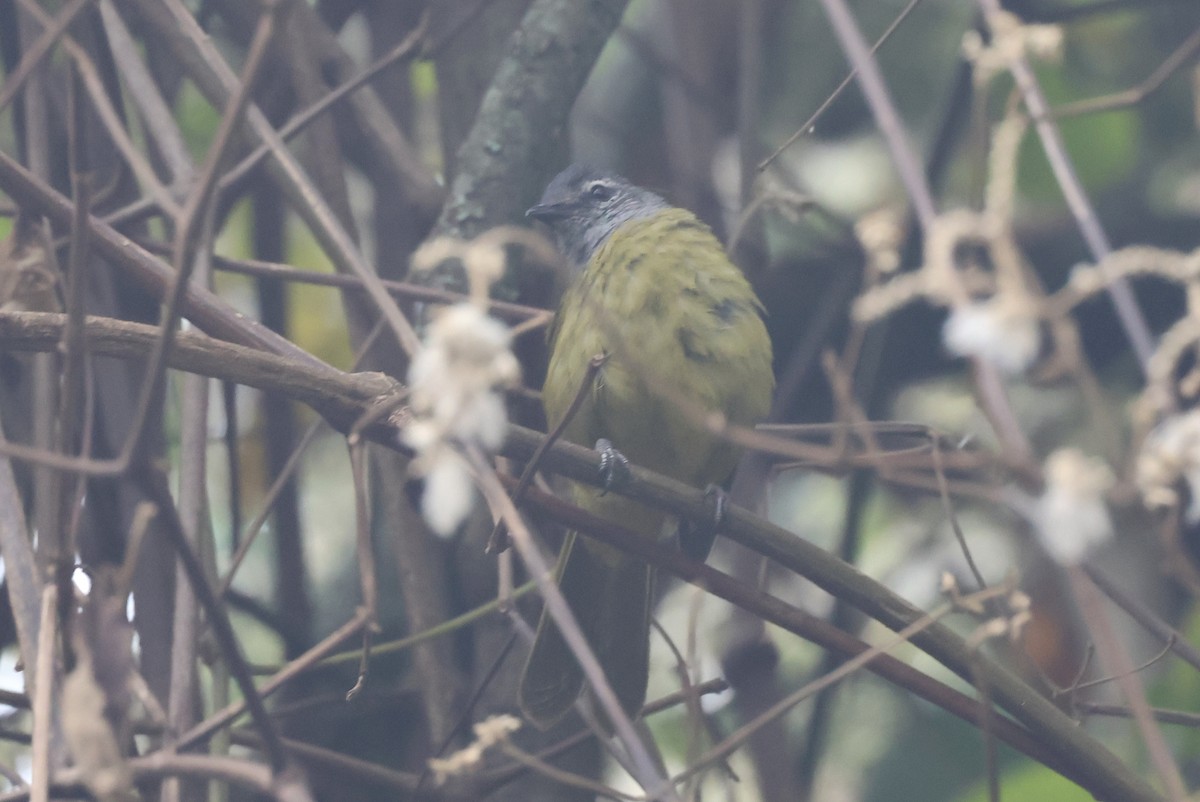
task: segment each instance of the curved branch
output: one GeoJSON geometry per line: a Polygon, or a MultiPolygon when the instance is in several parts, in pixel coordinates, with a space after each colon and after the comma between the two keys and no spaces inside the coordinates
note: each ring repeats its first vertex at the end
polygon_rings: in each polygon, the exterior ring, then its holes
{"type": "MultiPolygon", "coordinates": [[[[176,334],[168,362],[172,368],[280,393],[309,405],[340,431],[346,431],[376,398],[394,392],[399,385],[387,376],[377,373],[343,373],[321,363],[318,369],[309,361],[267,353],[244,346],[217,340],[200,333],[186,331],[176,334]]],[[[88,347],[91,353],[126,359],[142,359],[158,338],[158,328],[108,318],[88,317],[85,322],[88,347]]],[[[53,351],[57,346],[66,318],[60,314],[25,312],[0,313],[0,351],[53,351]]]]}
{"type": "MultiPolygon", "coordinates": [[[[939,624],[915,636],[912,643],[971,683],[974,671],[982,677],[1003,709],[1024,725],[1062,765],[1070,767],[1072,779],[1111,798],[1152,801],[1161,798],[1118,759],[1053,704],[1001,665],[970,649],[963,639],[939,624]]],[[[182,333],[171,355],[171,366],[288,394],[312,406],[341,431],[347,431],[378,397],[395,391],[397,384],[381,374],[328,374],[299,362],[216,341],[201,335],[182,333]]],[[[872,579],[818,547],[740,508],[730,507],[722,530],[728,537],[801,576],[897,631],[920,619],[924,613],[872,579]]],[[[703,491],[634,466],[630,483],[613,491],[660,509],[700,521],[710,515],[703,491]]],[[[45,313],[0,313],[0,350],[50,350],[56,347],[65,316],[45,313]]],[[[155,336],[155,328],[90,317],[87,323],[88,343],[93,352],[122,357],[141,356],[155,336]]],[[[543,468],[583,483],[598,484],[599,456],[589,449],[559,441],[542,458],[543,468]]],[[[600,527],[593,521],[580,521],[571,524],[585,535],[608,537],[606,530],[613,530],[611,543],[657,563],[664,557],[652,553],[653,546],[630,534],[622,539],[620,527],[600,527]]],[[[502,455],[521,461],[531,459],[545,435],[510,424],[502,455]]],[[[395,428],[385,421],[363,431],[369,437],[393,449],[399,449],[395,428]]],[[[700,563],[689,563],[697,573],[707,570],[700,563]]]]}

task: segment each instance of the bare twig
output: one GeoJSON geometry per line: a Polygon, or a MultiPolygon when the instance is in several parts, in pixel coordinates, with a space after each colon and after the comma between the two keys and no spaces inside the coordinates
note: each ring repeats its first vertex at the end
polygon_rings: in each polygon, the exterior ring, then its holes
{"type": "MultiPolygon", "coordinates": [[[[83,112],[82,80],[74,63],[70,75],[68,99],[69,140],[68,153],[74,208],[71,225],[65,292],[66,323],[60,347],[62,355],[57,431],[53,446],[59,453],[72,453],[79,447],[80,419],[84,412],[87,363],[85,325],[85,298],[91,257],[87,221],[92,200],[92,175],[86,116],[83,112]]],[[[76,501],[82,502],[82,488],[78,477],[69,477],[59,474],[54,483],[62,496],[53,500],[59,511],[56,516],[57,530],[44,533],[46,550],[57,586],[58,622],[65,666],[73,665],[72,616],[74,605],[74,588],[72,580],[77,549],[75,528],[71,524],[76,501]]]]}
{"type": "Polygon", "coordinates": [[[1102,662],[1115,678],[1127,702],[1133,711],[1138,730],[1143,739],[1151,761],[1173,802],[1182,802],[1187,796],[1187,790],[1178,766],[1170,749],[1151,713],[1141,680],[1132,669],[1128,656],[1118,641],[1096,586],[1078,567],[1071,567],[1068,574],[1083,615],[1087,621],[1102,662]]]}
{"type": "MultiPolygon", "coordinates": [[[[802,125],[769,156],[757,165],[758,172],[766,170],[782,153],[803,135],[811,131],[816,122],[858,75],[858,67],[854,66],[842,81],[802,125]]],[[[874,55],[899,27],[922,0],[910,0],[870,48],[869,52],[874,55]]]]}
{"type": "MultiPolygon", "coordinates": [[[[1151,712],[1155,719],[1164,723],[1195,728],[1200,728],[1200,714],[1183,711],[1155,708],[1151,708],[1151,712]]],[[[1074,707],[1079,713],[1087,715],[1095,715],[1116,716],[1130,718],[1134,717],[1134,711],[1128,707],[1116,705],[1087,702],[1077,702],[1074,707]]]]}
{"type": "Polygon", "coordinates": [[[644,787],[649,798],[679,801],[677,793],[668,780],[660,775],[654,761],[634,729],[607,680],[599,663],[554,580],[553,570],[544,558],[516,508],[483,455],[477,449],[467,448],[466,452],[483,495],[495,514],[503,517],[518,552],[524,560],[544,599],[546,607],[566,642],[578,660],[600,705],[632,759],[637,781],[644,787]]]}
{"type": "Polygon", "coordinates": [[[156,145],[173,177],[173,185],[185,190],[193,179],[195,168],[181,130],[143,61],[138,56],[138,48],[129,30],[111,0],[99,0],[98,7],[105,32],[111,43],[112,56],[124,79],[125,84],[145,123],[147,132],[156,145]]]}
{"type": "MultiPolygon", "coordinates": [[[[207,469],[209,392],[209,378],[189,373],[182,383],[178,507],[184,535],[199,554],[212,551],[202,546],[208,526],[206,481],[207,469]]],[[[177,566],[171,644],[171,682],[168,697],[168,732],[172,734],[182,732],[194,724],[200,622],[195,597],[190,590],[183,566],[177,566]]],[[[213,206],[204,208],[199,239],[203,244],[194,255],[194,282],[205,286],[211,282],[211,265],[207,253],[212,244],[213,206]]],[[[172,778],[163,786],[163,802],[179,802],[182,797],[178,779],[172,778]]]]}
{"type": "Polygon", "coordinates": [[[51,740],[57,709],[53,703],[55,693],[55,678],[58,671],[56,656],[56,646],[58,631],[56,624],[57,586],[53,583],[47,583],[42,590],[37,656],[33,686],[33,724],[32,779],[29,793],[32,802],[48,802],[52,767],[51,740]]]}
{"type": "MultiPolygon", "coordinates": [[[[1129,665],[1123,672],[1124,675],[1136,675],[1146,670],[1165,659],[1172,651],[1173,641],[1168,640],[1158,653],[1143,661],[1140,665],[1134,666],[1129,665]]],[[[1072,694],[1080,690],[1098,686],[1117,681],[1118,676],[1107,676],[1083,682],[1078,679],[1066,690],[1072,694]]],[[[1095,650],[1094,645],[1090,645],[1088,657],[1090,658],[1095,650]]],[[[1086,669],[1087,659],[1082,666],[1086,669]]]]}
{"type": "Polygon", "coordinates": [[[893,162],[923,228],[927,228],[933,223],[937,211],[918,159],[908,139],[908,135],[888,93],[882,73],[873,55],[873,50],[868,47],[847,5],[841,0],[820,0],[838,38],[856,72],[859,83],[891,154],[893,162]]]}
{"type": "Polygon", "coordinates": [[[988,586],[975,561],[970,549],[966,541],[966,537],[959,522],[951,501],[943,463],[940,444],[934,441],[932,452],[940,499],[945,513],[969,568],[980,590],[984,590],[988,586]]]}
{"type": "MultiPolygon", "coordinates": [[[[162,210],[173,216],[178,212],[178,206],[171,194],[162,184],[150,163],[136,146],[126,129],[119,113],[110,100],[98,68],[85,49],[77,43],[67,34],[63,39],[64,46],[79,72],[87,91],[88,97],[113,144],[143,186],[151,195],[162,210]]],[[[54,20],[42,10],[34,0],[17,0],[47,30],[53,26],[54,20]]]]}
{"type": "Polygon", "coordinates": [[[634,802],[640,802],[646,798],[642,795],[623,792],[578,774],[563,770],[541,759],[518,748],[511,743],[505,742],[499,746],[505,754],[524,766],[565,786],[584,790],[599,797],[634,802]]]}
{"type": "Polygon", "coordinates": [[[1123,108],[1140,103],[1156,91],[1177,71],[1188,63],[1200,50],[1200,29],[1197,29],[1177,48],[1143,81],[1131,88],[1108,95],[1063,104],[1050,110],[1050,116],[1055,119],[1061,119],[1123,108]]]}
{"type": "Polygon", "coordinates": [[[24,49],[20,62],[7,74],[4,83],[0,87],[0,110],[6,108],[16,96],[36,66],[40,64],[77,16],[89,6],[91,0],[72,0],[62,8],[35,43],[24,49]]]}
{"type": "MultiPolygon", "coordinates": [[[[183,313],[193,323],[209,334],[274,353],[284,355],[317,369],[335,370],[279,335],[234,310],[211,292],[189,285],[184,292],[183,313]]],[[[136,282],[160,300],[165,299],[176,277],[171,267],[131,242],[128,237],[92,217],[89,221],[94,247],[98,254],[124,270],[136,282]]],[[[69,227],[74,208],[70,201],[0,150],[0,188],[32,212],[42,213],[56,225],[69,227]]]]}
{"type": "MultiPolygon", "coordinates": [[[[1048,160],[1069,208],[1094,259],[1099,262],[1110,253],[1111,247],[1092,205],[1076,173],[1058,127],[1053,120],[1050,108],[1031,66],[1023,56],[1019,55],[1010,61],[1009,67],[1042,142],[1048,160]]],[[[1118,279],[1106,287],[1122,325],[1144,371],[1154,351],[1154,339],[1127,282],[1118,279]]],[[[977,0],[987,19],[993,19],[1003,11],[999,0],[977,0]]]]}
{"type": "MultiPolygon", "coordinates": [[[[37,665],[37,645],[39,636],[40,608],[42,589],[41,575],[38,571],[22,503],[10,461],[5,457],[0,455],[0,554],[4,554],[7,591],[13,614],[21,662],[28,669],[37,665]]],[[[0,443],[4,434],[0,431],[0,443]]]]}
{"type": "MultiPolygon", "coordinates": [[[[389,52],[353,78],[342,83],[319,101],[312,104],[291,118],[278,132],[279,137],[285,142],[300,132],[313,120],[321,114],[330,110],[356,90],[369,82],[382,71],[396,64],[414,57],[418,54],[418,46],[423,42],[428,30],[429,14],[426,10],[418,24],[389,52]]],[[[219,185],[220,191],[225,191],[242,179],[271,153],[268,145],[262,144],[255,149],[224,174],[219,185]]]]}
{"type": "MultiPolygon", "coordinates": [[[[363,603],[370,616],[368,627],[377,627],[378,591],[371,534],[372,526],[370,500],[368,496],[369,482],[366,469],[366,443],[358,443],[350,445],[350,458],[355,496],[355,515],[356,549],[363,603]]],[[[366,661],[366,651],[364,647],[364,672],[366,661]]]]}
{"type": "Polygon", "coordinates": [[[208,582],[200,562],[187,539],[163,474],[135,464],[133,477],[159,507],[159,518],[163,523],[193,591],[205,614],[211,631],[242,694],[256,727],[262,735],[273,775],[281,775],[287,767],[286,755],[279,740],[278,730],[267,712],[261,696],[254,685],[253,679],[228,616],[208,582]]]}
{"type": "MultiPolygon", "coordinates": [[[[762,713],[743,725],[734,733],[696,760],[691,762],[688,768],[673,779],[678,782],[700,770],[730,755],[744,744],[755,731],[785,713],[799,703],[861,669],[880,656],[907,642],[915,635],[933,625],[956,609],[954,605],[946,604],[899,631],[881,645],[867,648],[834,670],[794,691],[762,713]]],[[[994,598],[1009,591],[998,588],[980,592],[980,598],[994,598]]]]}
{"type": "MultiPolygon", "coordinates": [[[[359,633],[370,617],[367,610],[360,608],[352,618],[320,642],[285,666],[275,675],[258,687],[257,692],[264,699],[276,691],[290,680],[320,664],[322,660],[347,640],[359,633]]],[[[207,719],[180,736],[176,744],[177,749],[185,749],[210,737],[215,732],[233,721],[247,710],[247,703],[243,700],[232,704],[210,715],[207,719]]]]}
{"type": "MultiPolygon", "coordinates": [[[[542,447],[536,452],[523,470],[517,486],[512,495],[513,504],[519,505],[526,489],[530,486],[536,474],[540,461],[546,450],[556,442],[577,414],[584,400],[590,396],[595,376],[608,358],[608,354],[597,354],[590,359],[579,386],[562,419],[547,435],[542,447]]],[[[486,547],[486,552],[490,554],[503,552],[508,548],[508,542],[504,520],[500,517],[495,525],[486,547]]]]}
{"type": "Polygon", "coordinates": [[[1193,646],[1185,635],[1165,622],[1152,611],[1124,590],[1105,572],[1092,563],[1085,563],[1080,567],[1088,577],[1116,604],[1138,623],[1168,644],[1172,652],[1200,672],[1200,651],[1193,646]]]}

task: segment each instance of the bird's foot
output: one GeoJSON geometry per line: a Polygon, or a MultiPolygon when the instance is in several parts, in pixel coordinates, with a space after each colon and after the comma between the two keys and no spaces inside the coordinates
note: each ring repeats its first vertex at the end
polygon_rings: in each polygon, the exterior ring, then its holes
{"type": "Polygon", "coordinates": [[[709,520],[697,523],[684,519],[680,520],[678,532],[680,548],[686,556],[699,561],[706,560],[714,542],[717,533],[724,520],[728,504],[728,495],[722,488],[714,484],[709,484],[704,491],[704,502],[711,510],[709,520]]]}
{"type": "Polygon", "coordinates": [[[595,445],[595,450],[600,453],[599,475],[602,482],[602,489],[601,496],[607,494],[610,490],[623,485],[631,479],[630,465],[628,459],[605,438],[599,438],[595,445]]]}

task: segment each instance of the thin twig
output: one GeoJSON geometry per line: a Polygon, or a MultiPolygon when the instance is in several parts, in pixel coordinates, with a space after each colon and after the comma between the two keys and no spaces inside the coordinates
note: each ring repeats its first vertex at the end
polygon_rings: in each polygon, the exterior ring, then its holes
{"type": "Polygon", "coordinates": [[[258,691],[227,613],[217,598],[204,573],[203,567],[184,534],[184,529],[163,474],[139,465],[134,465],[133,478],[159,507],[159,519],[170,539],[193,591],[203,610],[214,638],[241,692],[256,727],[263,736],[267,755],[273,773],[279,775],[286,769],[287,763],[277,728],[268,713],[258,691]]]}
{"type": "Polygon", "coordinates": [[[137,108],[147,131],[162,157],[176,187],[186,189],[194,178],[195,166],[181,130],[173,115],[170,107],[155,84],[148,67],[139,56],[140,52],[128,28],[116,9],[112,0],[99,0],[98,7],[105,32],[109,40],[113,59],[124,80],[124,84],[137,108]]]}
{"type": "MultiPolygon", "coordinates": [[[[1156,654],[1144,661],[1140,665],[1128,667],[1123,673],[1127,675],[1136,675],[1148,669],[1157,663],[1162,661],[1171,653],[1173,642],[1169,639],[1156,654]]],[[[1076,681],[1069,690],[1073,693],[1085,689],[1117,681],[1119,678],[1115,676],[1107,676],[1084,682],[1076,681]]],[[[1089,652],[1094,651],[1094,647],[1089,652]]]]}
{"type": "MultiPolygon", "coordinates": [[[[1155,719],[1164,723],[1195,728],[1200,728],[1200,714],[1184,711],[1172,710],[1160,708],[1150,708],[1155,719]]],[[[1116,716],[1130,718],[1134,717],[1134,712],[1131,708],[1117,705],[1086,702],[1079,702],[1074,706],[1079,712],[1086,715],[1095,715],[1116,716]]]]}
{"type": "Polygon", "coordinates": [[[621,791],[581,775],[564,770],[518,748],[509,742],[501,742],[500,747],[504,754],[531,770],[568,787],[581,789],[600,797],[631,802],[642,802],[646,797],[621,791]]]}
{"type": "MultiPolygon", "coordinates": [[[[339,270],[356,275],[362,280],[372,300],[386,320],[406,353],[415,353],[419,346],[419,340],[413,327],[381,285],[378,276],[368,263],[265,116],[257,106],[250,105],[246,115],[247,129],[271,150],[270,167],[272,174],[339,270]]],[[[181,0],[131,0],[145,21],[173,48],[200,89],[215,104],[224,107],[240,85],[210,39],[181,0]]]]}
{"type": "MultiPolygon", "coordinates": [[[[396,640],[374,645],[373,653],[377,655],[398,653],[428,639],[452,634],[492,613],[498,612],[504,613],[503,605],[536,590],[536,582],[530,581],[514,589],[507,599],[495,599],[444,621],[437,626],[396,640]]],[[[331,655],[321,661],[321,666],[331,666],[345,664],[360,659],[360,650],[356,649],[331,655]]]]}
{"type": "MultiPolygon", "coordinates": [[[[276,674],[257,688],[259,696],[265,699],[295,677],[313,668],[344,642],[359,632],[369,619],[366,609],[359,608],[352,618],[320,642],[286,665],[276,674]]],[[[179,749],[186,749],[210,737],[215,732],[233,721],[247,710],[247,704],[244,700],[233,703],[214,713],[187,732],[181,735],[175,745],[179,749]]]]}
{"type": "Polygon", "coordinates": [[[54,729],[53,721],[56,715],[56,707],[53,703],[57,670],[56,661],[56,646],[58,631],[56,624],[57,586],[53,583],[47,583],[42,590],[37,656],[33,686],[33,708],[32,779],[29,793],[31,802],[48,802],[51,779],[51,735],[54,729]]]}
{"type": "MultiPolygon", "coordinates": [[[[283,491],[292,479],[300,463],[301,458],[322,428],[324,421],[318,419],[309,426],[296,444],[262,500],[259,511],[240,535],[240,541],[231,560],[225,576],[220,585],[219,596],[226,597],[237,572],[283,491]]],[[[373,347],[382,333],[384,324],[380,320],[355,352],[352,370],[357,369],[368,351],[373,347]]]]}
{"type": "Polygon", "coordinates": [[[918,158],[913,150],[906,131],[890,97],[881,71],[871,49],[867,45],[848,7],[843,0],[820,0],[842,46],[855,70],[860,85],[891,154],[893,162],[923,228],[928,228],[938,214],[918,158]]]}
{"type": "Polygon", "coordinates": [[[966,541],[966,537],[959,522],[951,501],[943,463],[940,443],[935,440],[932,444],[932,454],[934,465],[934,472],[937,479],[940,499],[945,513],[968,566],[980,590],[986,589],[987,584],[976,562],[966,541]]]}
{"type": "MultiPolygon", "coordinates": [[[[356,549],[363,603],[371,617],[368,624],[369,629],[377,626],[376,618],[378,609],[378,589],[371,534],[372,528],[371,505],[368,493],[369,482],[366,467],[367,445],[362,442],[350,445],[350,462],[354,491],[355,513],[356,549]]],[[[364,645],[364,666],[367,654],[364,645]]]]}
{"type": "Polygon", "coordinates": [[[38,39],[23,50],[21,60],[6,76],[4,83],[0,87],[0,110],[6,108],[16,96],[34,70],[46,57],[54,46],[62,37],[75,18],[90,5],[91,0],[72,0],[63,7],[38,39]]]}
{"type": "Polygon", "coordinates": [[[1160,729],[1152,716],[1143,685],[1130,663],[1127,653],[1122,649],[1107,613],[1102,606],[1098,589],[1081,569],[1072,566],[1068,574],[1081,610],[1088,624],[1102,662],[1115,678],[1128,704],[1134,712],[1134,720],[1145,744],[1150,759],[1173,802],[1182,802],[1187,796],[1187,790],[1177,763],[1160,729]]]}
{"type": "MultiPolygon", "coordinates": [[[[743,745],[755,731],[821,690],[831,686],[852,674],[887,652],[909,641],[913,636],[937,623],[940,619],[955,611],[955,605],[946,604],[931,612],[899,631],[881,645],[868,648],[847,661],[834,670],[794,691],[742,726],[722,742],[716,745],[672,779],[679,782],[712,764],[727,757],[743,745]]],[[[980,592],[979,598],[995,598],[1008,590],[1000,588],[980,592]]]]}
{"type": "MultiPolygon", "coordinates": [[[[40,607],[42,592],[41,574],[38,570],[22,501],[10,461],[5,456],[0,456],[0,554],[4,555],[7,594],[13,613],[13,620],[16,631],[19,658],[26,669],[37,665],[37,646],[39,635],[40,607]]],[[[0,443],[5,439],[0,430],[0,443]]]]}
{"type": "MultiPolygon", "coordinates": [[[[90,212],[93,176],[89,152],[87,117],[84,113],[83,84],[75,63],[70,70],[68,100],[68,158],[75,209],[71,222],[65,293],[66,322],[60,347],[62,355],[57,431],[54,447],[59,453],[72,453],[80,447],[81,417],[86,412],[87,350],[85,325],[86,297],[91,257],[87,223],[90,212]]],[[[77,550],[76,529],[68,522],[74,518],[75,502],[83,490],[78,477],[60,475],[56,481],[61,497],[52,501],[59,506],[58,531],[44,533],[53,565],[54,579],[58,586],[58,621],[65,666],[73,666],[71,630],[74,604],[74,589],[72,578],[77,550]]]]}
{"type": "MultiPolygon", "coordinates": [[[[816,122],[858,75],[859,69],[856,64],[841,82],[802,125],[769,156],[756,166],[759,173],[765,170],[788,148],[804,134],[810,132],[816,122]]],[[[899,27],[922,0],[909,0],[908,4],[901,11],[870,48],[869,52],[874,55],[899,27]]]]}
{"type": "Polygon", "coordinates": [[[1200,650],[1193,646],[1183,633],[1171,626],[1118,585],[1115,580],[1093,563],[1085,563],[1080,567],[1088,577],[1116,604],[1143,627],[1169,644],[1172,652],[1192,666],[1195,670],[1200,671],[1200,650]]]}
{"type": "Polygon", "coordinates": [[[218,591],[220,597],[226,597],[230,590],[236,574],[287,484],[293,479],[294,474],[307,450],[325,424],[324,420],[316,419],[306,430],[299,439],[284,465],[263,498],[259,510],[240,535],[238,546],[230,560],[218,591]]]}
{"type": "MultiPolygon", "coordinates": [[[[583,727],[571,735],[557,741],[552,745],[536,753],[536,757],[543,761],[548,761],[560,754],[564,753],[595,736],[595,731],[583,727]]],[[[481,790],[493,791],[526,772],[522,765],[511,765],[481,773],[478,778],[481,790]]],[[[646,704],[639,715],[643,718],[686,702],[685,692],[679,691],[667,695],[646,704]]],[[[693,691],[700,696],[724,692],[729,688],[728,682],[721,678],[716,678],[697,684],[693,691]]]]}
{"type": "MultiPolygon", "coordinates": [[[[1019,55],[1010,61],[1009,67],[1040,138],[1048,161],[1071,212],[1094,260],[1098,262],[1110,255],[1111,246],[1094,209],[1078,177],[1058,127],[1052,118],[1052,113],[1031,66],[1025,58],[1019,55]]],[[[1154,339],[1128,283],[1123,280],[1115,280],[1106,287],[1125,333],[1144,372],[1154,352],[1154,339]]],[[[1003,11],[999,0],[977,0],[986,18],[993,19],[1003,11]]]]}
{"type": "Polygon", "coordinates": [[[544,558],[516,508],[488,463],[478,450],[468,447],[465,451],[481,491],[494,513],[504,518],[516,548],[543,596],[547,610],[586,675],[597,700],[633,761],[636,772],[635,778],[645,789],[649,798],[680,801],[673,785],[660,775],[654,761],[623,710],[598,661],[555,582],[553,570],[544,558]]]}
{"type": "Polygon", "coordinates": [[[981,716],[980,727],[983,737],[988,793],[990,802],[1000,802],[1001,798],[997,749],[997,741],[994,733],[995,717],[990,697],[990,690],[983,672],[973,671],[974,683],[979,694],[981,716]]]}
{"type": "MultiPolygon", "coordinates": [[[[512,495],[513,505],[519,505],[526,490],[532,482],[544,453],[560,438],[567,427],[579,412],[584,400],[592,395],[594,378],[608,359],[608,354],[597,354],[590,359],[580,384],[562,419],[548,434],[542,445],[526,465],[521,475],[517,486],[512,495]]],[[[499,554],[508,548],[507,532],[503,518],[499,518],[484,550],[489,554],[499,554]]]]}
{"type": "MultiPolygon", "coordinates": [[[[430,14],[427,8],[417,25],[390,51],[354,77],[342,83],[322,98],[295,115],[278,131],[279,138],[285,142],[303,130],[307,125],[324,112],[331,110],[334,106],[387,68],[418,55],[417,47],[423,42],[427,33],[430,14]]],[[[224,174],[219,184],[219,191],[225,191],[241,180],[272,152],[267,144],[261,144],[224,174]]]]}
{"type": "MultiPolygon", "coordinates": [[[[113,144],[144,188],[150,193],[160,208],[173,217],[178,211],[178,206],[171,194],[162,184],[149,161],[136,146],[126,129],[121,115],[112,104],[97,66],[86,50],[66,34],[62,39],[64,47],[79,71],[91,103],[113,144]]],[[[34,0],[17,0],[45,29],[50,29],[55,21],[42,10],[34,0]]]]}
{"type": "MultiPolygon", "coordinates": [[[[185,536],[198,554],[212,551],[202,546],[208,529],[208,495],[206,489],[208,440],[209,378],[189,373],[181,383],[178,508],[185,536]]],[[[191,593],[183,567],[177,564],[175,572],[175,596],[171,637],[170,685],[167,698],[168,743],[174,739],[170,736],[194,725],[200,622],[195,596],[191,593]]],[[[211,264],[207,256],[213,237],[213,208],[210,204],[204,211],[199,238],[205,246],[196,250],[193,281],[201,286],[211,283],[211,264]]],[[[179,802],[182,798],[179,780],[172,778],[162,787],[163,802],[179,802]]]]}
{"type": "Polygon", "coordinates": [[[1050,116],[1055,119],[1061,119],[1123,108],[1140,103],[1163,86],[1167,79],[1188,62],[1200,49],[1200,27],[1177,48],[1143,81],[1135,86],[1125,90],[1104,96],[1066,103],[1051,109],[1050,116]]]}

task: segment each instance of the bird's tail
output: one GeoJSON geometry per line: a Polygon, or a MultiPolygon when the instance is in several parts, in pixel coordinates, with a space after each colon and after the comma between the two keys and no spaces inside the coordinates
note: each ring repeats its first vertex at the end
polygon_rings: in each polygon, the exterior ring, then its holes
{"type": "MultiPolygon", "coordinates": [[[[632,717],[637,715],[645,701],[648,669],[650,606],[652,591],[652,571],[646,563],[581,542],[570,532],[561,554],[558,568],[559,586],[596,656],[623,709],[632,717]]],[[[533,647],[520,683],[519,702],[526,715],[538,728],[549,728],[571,708],[583,688],[584,676],[577,659],[547,612],[543,611],[533,647]]]]}

